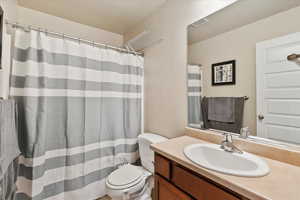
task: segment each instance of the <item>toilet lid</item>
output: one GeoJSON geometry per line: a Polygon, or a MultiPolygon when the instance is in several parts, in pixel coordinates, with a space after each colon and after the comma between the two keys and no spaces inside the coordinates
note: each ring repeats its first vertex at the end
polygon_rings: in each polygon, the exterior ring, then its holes
{"type": "Polygon", "coordinates": [[[108,183],[114,186],[120,186],[131,185],[134,183],[138,182],[141,178],[143,174],[143,172],[139,167],[128,164],[128,165],[123,166],[120,168],[111,173],[108,177],[108,183]]]}

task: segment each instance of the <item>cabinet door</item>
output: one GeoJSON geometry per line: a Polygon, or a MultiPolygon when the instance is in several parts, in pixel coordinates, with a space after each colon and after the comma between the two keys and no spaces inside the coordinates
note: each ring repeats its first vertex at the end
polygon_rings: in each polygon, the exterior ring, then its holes
{"type": "Polygon", "coordinates": [[[241,199],[237,197],[232,194],[227,192],[220,188],[210,183],[203,179],[202,179],[188,171],[178,166],[173,166],[172,173],[172,181],[177,187],[181,189],[195,198],[199,200],[239,200],[241,199]]]}
{"type": "Polygon", "coordinates": [[[191,198],[187,195],[165,180],[157,175],[155,177],[155,181],[156,187],[155,185],[156,191],[155,190],[156,196],[155,194],[156,199],[154,200],[192,200],[192,198],[191,198]]]}

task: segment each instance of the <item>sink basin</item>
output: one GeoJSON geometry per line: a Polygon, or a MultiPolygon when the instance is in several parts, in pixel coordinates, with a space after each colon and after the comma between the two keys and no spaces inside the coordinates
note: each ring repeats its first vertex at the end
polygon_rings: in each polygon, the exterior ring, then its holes
{"type": "Polygon", "coordinates": [[[220,148],[220,145],[210,144],[193,144],[185,147],[184,152],[185,156],[193,162],[205,168],[226,174],[245,177],[259,177],[264,176],[268,174],[270,170],[266,162],[262,159],[252,154],[245,152],[243,154],[237,153],[231,153],[227,152],[220,148]]]}

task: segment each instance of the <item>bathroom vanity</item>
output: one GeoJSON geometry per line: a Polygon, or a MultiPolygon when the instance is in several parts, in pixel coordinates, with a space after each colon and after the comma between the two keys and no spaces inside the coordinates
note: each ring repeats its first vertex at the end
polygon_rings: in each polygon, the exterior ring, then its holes
{"type": "Polygon", "coordinates": [[[199,166],[191,161],[184,155],[183,151],[186,146],[193,144],[202,144],[208,142],[195,138],[187,136],[176,138],[166,142],[152,145],[152,148],[155,152],[155,199],[158,200],[229,200],[281,200],[285,199],[290,200],[299,200],[300,196],[300,192],[298,187],[300,179],[300,167],[266,158],[261,158],[266,161],[270,168],[270,173],[262,177],[242,177],[229,175],[213,171],[199,166]]]}
{"type": "Polygon", "coordinates": [[[242,200],[247,199],[240,195],[230,190],[225,187],[214,182],[188,169],[176,162],[166,158],[157,153],[155,156],[155,172],[156,200],[190,200],[194,199],[205,200],[242,200]]]}

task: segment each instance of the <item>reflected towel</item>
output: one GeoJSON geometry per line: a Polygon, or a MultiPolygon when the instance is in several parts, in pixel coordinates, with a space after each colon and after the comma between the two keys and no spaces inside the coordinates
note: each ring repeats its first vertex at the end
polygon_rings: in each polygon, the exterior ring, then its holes
{"type": "Polygon", "coordinates": [[[208,120],[220,122],[232,123],[235,122],[235,98],[233,97],[209,97],[208,100],[208,120]]]}
{"type": "Polygon", "coordinates": [[[10,164],[6,172],[0,180],[0,199],[3,200],[14,200],[16,195],[17,187],[15,183],[16,183],[17,179],[19,166],[18,162],[18,158],[17,158],[10,164]]]}
{"type": "Polygon", "coordinates": [[[227,131],[227,132],[240,133],[240,129],[242,128],[243,124],[244,102],[246,100],[242,97],[235,97],[235,104],[234,102],[235,107],[235,111],[234,113],[235,117],[235,121],[234,123],[220,122],[216,121],[208,120],[208,98],[204,97],[201,104],[202,108],[202,111],[204,126],[205,129],[213,129],[227,131]]]}

